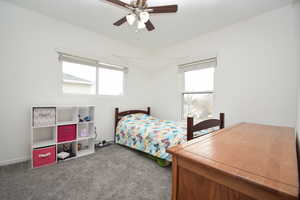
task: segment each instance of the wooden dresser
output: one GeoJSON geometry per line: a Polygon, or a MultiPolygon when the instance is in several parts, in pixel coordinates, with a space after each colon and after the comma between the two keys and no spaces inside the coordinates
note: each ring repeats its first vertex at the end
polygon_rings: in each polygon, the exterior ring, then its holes
{"type": "Polygon", "coordinates": [[[242,123],[193,140],[185,144],[176,146],[168,149],[168,152],[173,155],[172,172],[173,179],[172,184],[172,200],[294,200],[298,199],[298,175],[296,145],[296,139],[294,129],[285,127],[279,127],[245,123],[242,123]]]}

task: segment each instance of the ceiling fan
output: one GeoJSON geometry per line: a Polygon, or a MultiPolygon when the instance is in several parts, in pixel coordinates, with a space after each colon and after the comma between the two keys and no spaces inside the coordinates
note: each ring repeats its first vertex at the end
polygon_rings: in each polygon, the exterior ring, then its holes
{"type": "Polygon", "coordinates": [[[132,0],[130,4],[123,2],[119,0],[104,0],[106,1],[125,8],[130,10],[130,13],[126,16],[122,18],[114,23],[115,26],[119,26],[123,24],[127,21],[129,25],[133,25],[136,21],[137,23],[137,27],[138,29],[142,29],[147,28],[148,31],[153,31],[155,28],[151,21],[150,20],[150,14],[155,13],[173,13],[177,12],[178,8],[178,5],[153,6],[149,7],[147,3],[147,0],[132,0]]]}

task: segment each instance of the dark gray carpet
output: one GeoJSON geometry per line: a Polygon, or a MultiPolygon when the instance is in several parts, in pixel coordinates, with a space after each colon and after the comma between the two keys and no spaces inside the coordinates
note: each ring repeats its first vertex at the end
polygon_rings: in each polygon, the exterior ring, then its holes
{"type": "Polygon", "coordinates": [[[0,200],[82,200],[118,200],[170,200],[171,186],[171,168],[161,168],[155,162],[138,152],[130,150],[127,148],[116,145],[114,145],[98,150],[96,153],[89,156],[67,161],[51,166],[38,169],[29,169],[29,163],[23,163],[2,167],[0,169],[0,200]]]}

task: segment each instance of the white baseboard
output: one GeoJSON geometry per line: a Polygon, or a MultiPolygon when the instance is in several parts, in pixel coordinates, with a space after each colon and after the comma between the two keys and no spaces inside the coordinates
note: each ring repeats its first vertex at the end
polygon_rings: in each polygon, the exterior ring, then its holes
{"type": "Polygon", "coordinates": [[[0,161],[0,166],[11,165],[9,164],[14,164],[27,161],[31,158],[25,157],[20,157],[22,158],[18,158],[9,160],[0,161]]]}

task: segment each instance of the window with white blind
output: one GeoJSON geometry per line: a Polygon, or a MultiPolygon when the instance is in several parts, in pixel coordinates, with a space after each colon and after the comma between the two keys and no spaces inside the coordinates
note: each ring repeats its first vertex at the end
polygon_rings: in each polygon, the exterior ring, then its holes
{"type": "Polygon", "coordinates": [[[124,75],[126,71],[127,73],[127,68],[109,64],[100,63],[99,61],[80,57],[62,53],[58,53],[60,54],[60,60],[62,64],[62,70],[63,74],[62,79],[62,87],[63,93],[73,94],[104,95],[122,95],[124,91],[124,75]]]}
{"type": "Polygon", "coordinates": [[[98,68],[98,93],[101,95],[121,95],[124,93],[123,92],[124,72],[111,69],[103,68],[98,68]]]}
{"type": "Polygon", "coordinates": [[[192,116],[197,121],[201,121],[206,119],[212,117],[213,104],[214,88],[214,75],[215,69],[217,65],[217,58],[208,59],[191,63],[180,65],[179,68],[180,72],[184,73],[184,90],[182,93],[182,116],[185,120],[188,116],[192,116]]]}
{"type": "Polygon", "coordinates": [[[64,61],[62,62],[63,74],[63,83],[62,85],[63,93],[76,94],[89,94],[91,95],[96,94],[96,67],[87,65],[79,64],[64,61]]]}

